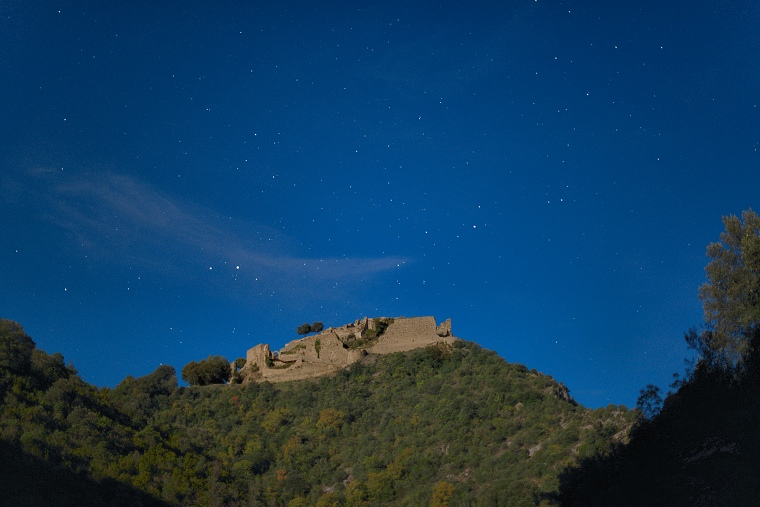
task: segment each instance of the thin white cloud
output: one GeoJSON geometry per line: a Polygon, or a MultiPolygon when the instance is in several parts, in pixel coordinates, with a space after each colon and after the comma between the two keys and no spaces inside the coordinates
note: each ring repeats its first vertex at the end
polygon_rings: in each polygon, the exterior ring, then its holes
{"type": "Polygon", "coordinates": [[[222,218],[215,211],[182,201],[135,178],[107,173],[78,175],[69,177],[43,168],[26,172],[23,181],[7,180],[6,189],[13,187],[17,196],[21,188],[26,194],[25,202],[33,202],[42,215],[70,233],[75,240],[94,255],[104,260],[137,266],[169,276],[197,278],[203,269],[220,269],[240,281],[257,281],[269,288],[308,289],[330,283],[368,277],[397,268],[408,262],[406,258],[394,256],[371,258],[338,258],[316,259],[290,255],[286,250],[291,239],[268,227],[222,218]]]}

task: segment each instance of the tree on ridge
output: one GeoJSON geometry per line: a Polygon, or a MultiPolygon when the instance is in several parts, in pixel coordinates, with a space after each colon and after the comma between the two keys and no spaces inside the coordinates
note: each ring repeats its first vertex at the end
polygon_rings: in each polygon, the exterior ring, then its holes
{"type": "Polygon", "coordinates": [[[697,351],[701,348],[719,356],[731,365],[737,365],[748,351],[749,339],[760,327],[760,217],[750,209],[743,212],[741,219],[734,215],[722,217],[725,231],[721,233],[720,242],[711,243],[707,248],[707,256],[711,259],[706,267],[707,282],[700,287],[699,296],[704,308],[706,328],[698,337],[697,351]]]}

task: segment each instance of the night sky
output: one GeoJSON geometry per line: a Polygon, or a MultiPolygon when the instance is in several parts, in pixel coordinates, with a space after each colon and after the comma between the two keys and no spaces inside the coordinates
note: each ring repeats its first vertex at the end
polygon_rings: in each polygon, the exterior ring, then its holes
{"type": "Polygon", "coordinates": [[[296,337],[297,325],[318,320],[335,327],[362,317],[434,315],[439,321],[452,317],[454,334],[561,380],[584,406],[635,405],[639,390],[650,382],[666,388],[688,355],[682,333],[703,321],[696,290],[704,282],[705,246],[720,237],[722,216],[760,207],[760,3],[753,1],[690,0],[626,2],[525,0],[492,2],[220,2],[127,2],[3,0],[0,13],[0,316],[18,321],[43,350],[62,353],[89,383],[112,387],[128,375],[146,375],[163,363],[176,368],[217,353],[233,361],[259,342],[278,348],[296,337]]]}

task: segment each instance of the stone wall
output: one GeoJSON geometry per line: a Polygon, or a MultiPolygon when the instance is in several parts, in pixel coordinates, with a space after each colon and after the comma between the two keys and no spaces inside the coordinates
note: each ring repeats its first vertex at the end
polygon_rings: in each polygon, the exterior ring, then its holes
{"type": "Polygon", "coordinates": [[[390,322],[386,330],[373,345],[362,348],[348,348],[347,342],[352,334],[357,340],[362,338],[367,330],[374,330],[376,320],[364,318],[337,328],[328,328],[318,334],[291,341],[274,354],[267,344],[260,344],[248,350],[246,356],[246,364],[241,373],[247,382],[264,380],[274,382],[297,380],[331,374],[357,361],[367,354],[385,354],[416,349],[440,342],[450,343],[457,339],[451,334],[451,320],[448,319],[438,327],[434,317],[398,318],[393,319],[381,318],[377,321],[390,322]]]}
{"type": "Polygon", "coordinates": [[[431,317],[401,318],[395,320],[380,338],[377,344],[367,351],[374,353],[383,354],[411,350],[444,341],[450,342],[454,341],[450,329],[450,319],[448,323],[448,333],[446,337],[439,336],[435,318],[431,317]]]}

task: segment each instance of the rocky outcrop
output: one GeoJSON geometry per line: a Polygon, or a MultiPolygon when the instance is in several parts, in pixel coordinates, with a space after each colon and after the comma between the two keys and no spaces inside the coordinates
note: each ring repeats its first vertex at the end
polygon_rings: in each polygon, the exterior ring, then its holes
{"type": "Polygon", "coordinates": [[[437,327],[434,317],[398,318],[382,318],[370,319],[366,317],[337,328],[328,328],[317,334],[292,341],[276,352],[271,351],[268,344],[260,344],[248,350],[246,356],[246,364],[240,373],[246,382],[268,381],[276,382],[305,379],[331,374],[357,361],[368,354],[384,354],[415,349],[442,342],[450,343],[457,339],[452,335],[450,318],[437,327]]]}

